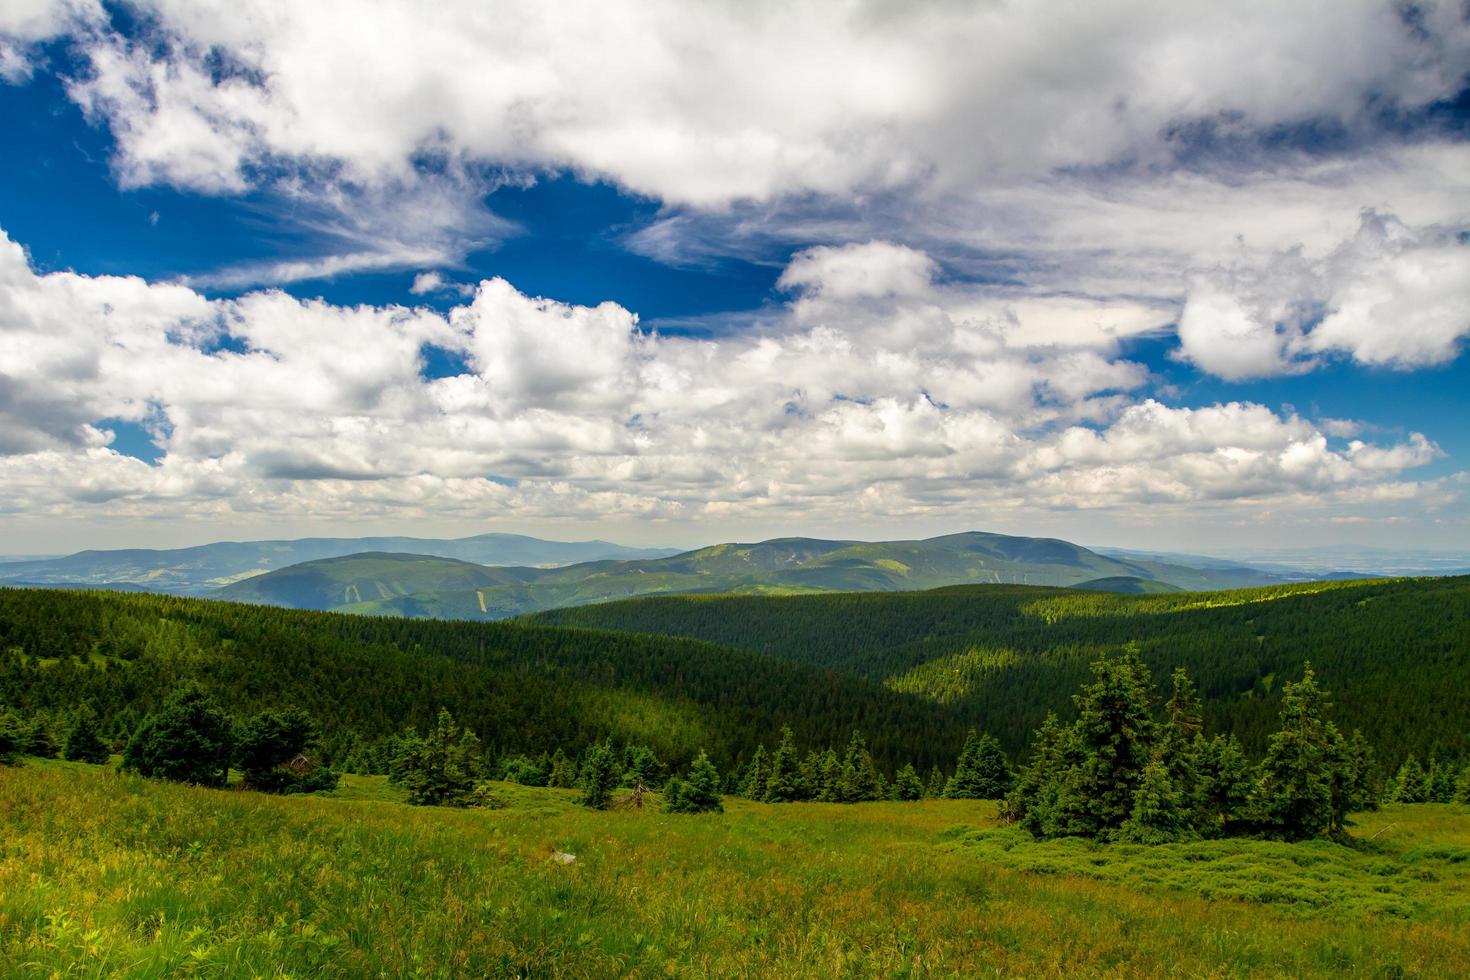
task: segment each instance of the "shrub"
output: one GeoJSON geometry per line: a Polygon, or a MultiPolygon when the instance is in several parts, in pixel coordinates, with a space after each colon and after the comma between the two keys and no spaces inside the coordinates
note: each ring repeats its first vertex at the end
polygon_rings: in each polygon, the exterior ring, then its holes
{"type": "Polygon", "coordinates": [[[337,774],[306,753],[317,732],[311,718],[298,708],[289,708],[279,711],[267,710],[256,715],[242,726],[237,736],[236,757],[246,787],[265,792],[289,793],[333,789],[339,780],[337,774]]]}

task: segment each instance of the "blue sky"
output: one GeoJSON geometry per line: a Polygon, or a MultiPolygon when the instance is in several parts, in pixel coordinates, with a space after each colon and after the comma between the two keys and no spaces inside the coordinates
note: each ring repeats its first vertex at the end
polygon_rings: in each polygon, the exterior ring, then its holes
{"type": "Polygon", "coordinates": [[[487,529],[677,545],[795,533],[897,538],[973,527],[1156,548],[1363,544],[1470,547],[1470,357],[1470,27],[1461,11],[1361,2],[1333,5],[1330,31],[1316,2],[1251,6],[1231,18],[1137,2],[1041,9],[803,5],[749,11],[717,5],[682,19],[661,5],[531,6],[491,23],[470,6],[383,5],[373,19],[259,0],[229,5],[27,3],[0,15],[0,113],[12,151],[0,156],[0,423],[0,526],[13,553],[315,533],[471,533],[487,529]]]}

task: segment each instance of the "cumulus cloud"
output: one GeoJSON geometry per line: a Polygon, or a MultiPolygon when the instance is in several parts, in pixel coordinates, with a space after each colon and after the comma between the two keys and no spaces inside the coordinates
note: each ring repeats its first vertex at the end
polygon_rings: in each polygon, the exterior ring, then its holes
{"type": "Polygon", "coordinates": [[[1364,364],[1409,369],[1444,363],[1457,357],[1463,340],[1470,332],[1470,245],[1461,236],[1436,227],[1412,229],[1392,215],[1367,211],[1356,234],[1325,255],[1313,260],[1298,249],[1272,256],[1268,264],[1245,264],[1205,274],[1191,288],[1179,324],[1180,354],[1211,373],[1232,380],[1310,370],[1323,356],[1342,355],[1364,364]]]}
{"type": "MultiPolygon", "coordinates": [[[[1414,489],[1401,475],[1436,458],[1439,450],[1422,434],[1384,444],[1359,440],[1333,445],[1322,426],[1257,405],[1171,406],[1147,395],[1148,371],[1122,357],[1108,328],[1138,314],[1065,296],[1059,309],[1080,311],[1087,329],[1058,330],[1053,309],[1028,333],[1029,306],[1006,307],[932,278],[928,256],[879,243],[797,255],[790,265],[791,300],[751,331],[712,338],[658,335],[616,303],[587,308],[524,295],[502,279],[481,282],[472,300],[441,314],[424,308],[340,306],[267,291],[212,301],[182,285],[33,271],[18,244],[0,237],[0,495],[9,514],[219,518],[230,514],[317,521],[420,516],[697,520],[812,519],[834,515],[967,517],[982,509],[1127,508],[1173,502],[1321,501],[1391,487],[1414,489]],[[109,419],[145,423],[163,453],[152,465],[115,451],[109,419]],[[464,373],[430,378],[421,370],[429,346],[463,357],[464,373]],[[854,279],[854,268],[873,271],[873,290],[854,279]]],[[[1340,419],[1329,426],[1333,439],[1349,431],[1340,419]]]]}

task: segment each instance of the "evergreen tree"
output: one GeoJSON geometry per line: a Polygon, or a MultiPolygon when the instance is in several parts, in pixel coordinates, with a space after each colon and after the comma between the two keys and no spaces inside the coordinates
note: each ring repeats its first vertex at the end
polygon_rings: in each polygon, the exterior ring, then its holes
{"type": "Polygon", "coordinates": [[[598,743],[589,748],[581,766],[580,785],[583,792],[581,803],[590,809],[601,810],[607,809],[610,803],[610,794],[617,780],[617,767],[612,748],[605,743],[598,743]]]}
{"type": "Polygon", "coordinates": [[[408,792],[408,802],[417,805],[466,806],[473,802],[476,783],[482,776],[482,748],[477,736],[471,731],[460,727],[447,709],[441,707],[433,731],[421,739],[405,740],[404,745],[407,755],[401,763],[402,781],[408,792]]]}
{"type": "Polygon", "coordinates": [[[147,716],[129,741],[124,751],[121,768],[140,775],[221,788],[226,784],[233,746],[231,721],[214,699],[197,687],[187,687],[173,696],[158,713],[147,716]]]}
{"type": "Polygon", "coordinates": [[[334,788],[338,780],[337,774],[317,760],[309,757],[306,752],[316,736],[316,726],[304,711],[292,707],[281,710],[265,710],[242,725],[236,737],[236,762],[242,773],[244,786],[266,792],[307,792],[334,788]]]}
{"type": "Polygon", "coordinates": [[[11,710],[0,710],[0,765],[13,766],[20,765],[23,734],[19,718],[11,710]]]}
{"type": "Polygon", "coordinates": [[[1459,775],[1456,785],[1455,802],[1463,804],[1470,804],[1470,764],[1467,764],[1459,775]]]}
{"type": "Polygon", "coordinates": [[[1217,735],[1209,740],[1198,734],[1195,741],[1195,753],[1198,769],[1197,793],[1194,799],[1192,825],[1205,836],[1214,836],[1224,831],[1229,823],[1242,817],[1250,798],[1252,783],[1250,765],[1236,736],[1217,735]]]}
{"type": "Polygon", "coordinates": [[[925,798],[938,798],[943,796],[947,782],[937,763],[932,768],[925,787],[925,798]]]}
{"type": "Polygon", "coordinates": [[[1457,770],[1446,760],[1433,755],[1427,772],[1429,787],[1428,797],[1429,802],[1444,803],[1453,802],[1455,782],[1457,770]]]}
{"type": "Polygon", "coordinates": [[[24,729],[24,753],[39,758],[54,758],[58,756],[61,747],[52,730],[50,719],[43,715],[38,714],[32,717],[24,729]]]}
{"type": "Polygon", "coordinates": [[[1335,744],[1341,738],[1325,716],[1328,705],[1327,697],[1318,685],[1311,667],[1307,666],[1301,681],[1285,684],[1280,715],[1281,729],[1271,737],[1255,788],[1252,807],[1262,827],[1287,839],[1300,839],[1318,836],[1332,829],[1335,822],[1332,791],[1335,744]]]}
{"type": "Polygon", "coordinates": [[[976,780],[974,769],[979,747],[980,738],[977,729],[971,728],[968,732],[957,760],[955,770],[946,785],[943,795],[947,798],[965,798],[974,799],[981,798],[974,792],[973,785],[976,780]]]}
{"type": "Polygon", "coordinates": [[[905,764],[898,772],[895,777],[893,789],[895,799],[902,801],[915,801],[921,799],[924,794],[924,785],[912,764],[905,764]]]}
{"type": "Polygon", "coordinates": [[[1057,811],[1062,784],[1070,758],[1071,731],[1062,728],[1055,714],[1049,712],[1033,738],[1030,757],[1019,773],[1011,792],[1001,806],[1001,817],[1008,821],[1018,822],[1035,836],[1042,837],[1051,835],[1060,820],[1057,811]]]}
{"type": "Polygon", "coordinates": [[[837,788],[837,801],[842,802],[862,802],[882,799],[884,794],[883,781],[860,733],[855,730],[844,755],[842,769],[837,788]]]}
{"type": "Polygon", "coordinates": [[[1074,773],[1062,784],[1058,830],[1064,833],[1107,838],[1131,816],[1135,793],[1152,754],[1156,726],[1152,716],[1152,692],[1148,671],[1134,649],[1120,656],[1101,658],[1091,666],[1096,680],[1074,698],[1078,711],[1073,740],[1079,758],[1074,773]]]}
{"type": "Polygon", "coordinates": [[[503,780],[521,785],[539,787],[548,785],[549,774],[551,766],[550,758],[543,754],[540,760],[517,754],[506,758],[500,763],[499,770],[503,780]]]}
{"type": "Polygon", "coordinates": [[[1163,759],[1155,759],[1146,766],[1135,795],[1132,811],[1117,833],[1117,839],[1128,842],[1154,845],[1178,840],[1188,835],[1188,815],[1181,795],[1170,778],[1163,759]]]}
{"type": "Polygon", "coordinates": [[[761,744],[757,748],[744,772],[739,787],[739,795],[747,799],[758,800],[763,799],[769,774],[766,758],[765,746],[761,744]]]}
{"type": "Polygon", "coordinates": [[[822,755],[813,749],[808,751],[799,770],[798,776],[799,800],[813,800],[818,798],[820,794],[822,755]]]}
{"type": "Polygon", "coordinates": [[[551,756],[547,782],[547,786],[555,788],[574,788],[577,782],[577,768],[575,763],[560,747],[551,756]]]}
{"type": "Polygon", "coordinates": [[[1416,757],[1411,754],[1401,766],[1396,777],[1392,796],[1393,802],[1406,803],[1417,803],[1428,802],[1430,795],[1430,785],[1428,775],[1416,757]]]}
{"type": "Polygon", "coordinates": [[[1349,776],[1346,788],[1346,807],[1347,811],[1375,810],[1379,808],[1379,782],[1378,769],[1374,752],[1360,730],[1354,729],[1352,736],[1348,739],[1346,761],[1349,776]]]}
{"type": "Polygon", "coordinates": [[[1204,747],[1200,700],[1193,682],[1184,668],[1179,667],[1172,674],[1172,693],[1165,706],[1165,721],[1161,731],[1156,756],[1163,764],[1171,784],[1179,794],[1190,814],[1191,821],[1197,810],[1202,791],[1199,752],[1204,747]]]}
{"type": "Polygon", "coordinates": [[[842,765],[834,749],[829,747],[822,756],[820,770],[818,791],[815,798],[822,802],[838,802],[840,797],[842,777],[842,765]]]}
{"type": "Polygon", "coordinates": [[[668,812],[687,813],[720,812],[723,808],[719,793],[720,779],[718,772],[705,751],[701,750],[691,766],[687,780],[672,779],[665,793],[665,808],[668,812]]]}
{"type": "Polygon", "coordinates": [[[767,802],[777,803],[796,801],[800,796],[797,754],[793,733],[789,726],[783,726],[778,746],[772,757],[766,774],[765,789],[762,798],[767,802]]]}
{"type": "Polygon", "coordinates": [[[90,703],[83,703],[76,711],[64,741],[62,757],[70,761],[80,761],[95,764],[105,764],[110,758],[110,749],[101,736],[97,716],[90,703]]]}
{"type": "Polygon", "coordinates": [[[646,787],[656,785],[663,768],[652,749],[642,745],[630,745],[625,747],[621,778],[623,786],[636,787],[640,785],[646,787]]]}

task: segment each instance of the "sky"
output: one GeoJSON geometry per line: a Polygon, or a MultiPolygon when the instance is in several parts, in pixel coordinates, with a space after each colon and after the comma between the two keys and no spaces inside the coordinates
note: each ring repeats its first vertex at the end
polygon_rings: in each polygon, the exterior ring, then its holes
{"type": "Polygon", "coordinates": [[[6,0],[0,21],[0,555],[328,534],[462,535],[492,530],[676,546],[787,535],[898,538],[980,529],[1138,548],[1470,547],[1470,4],[1403,0],[911,2],[407,2],[6,0]]]}

